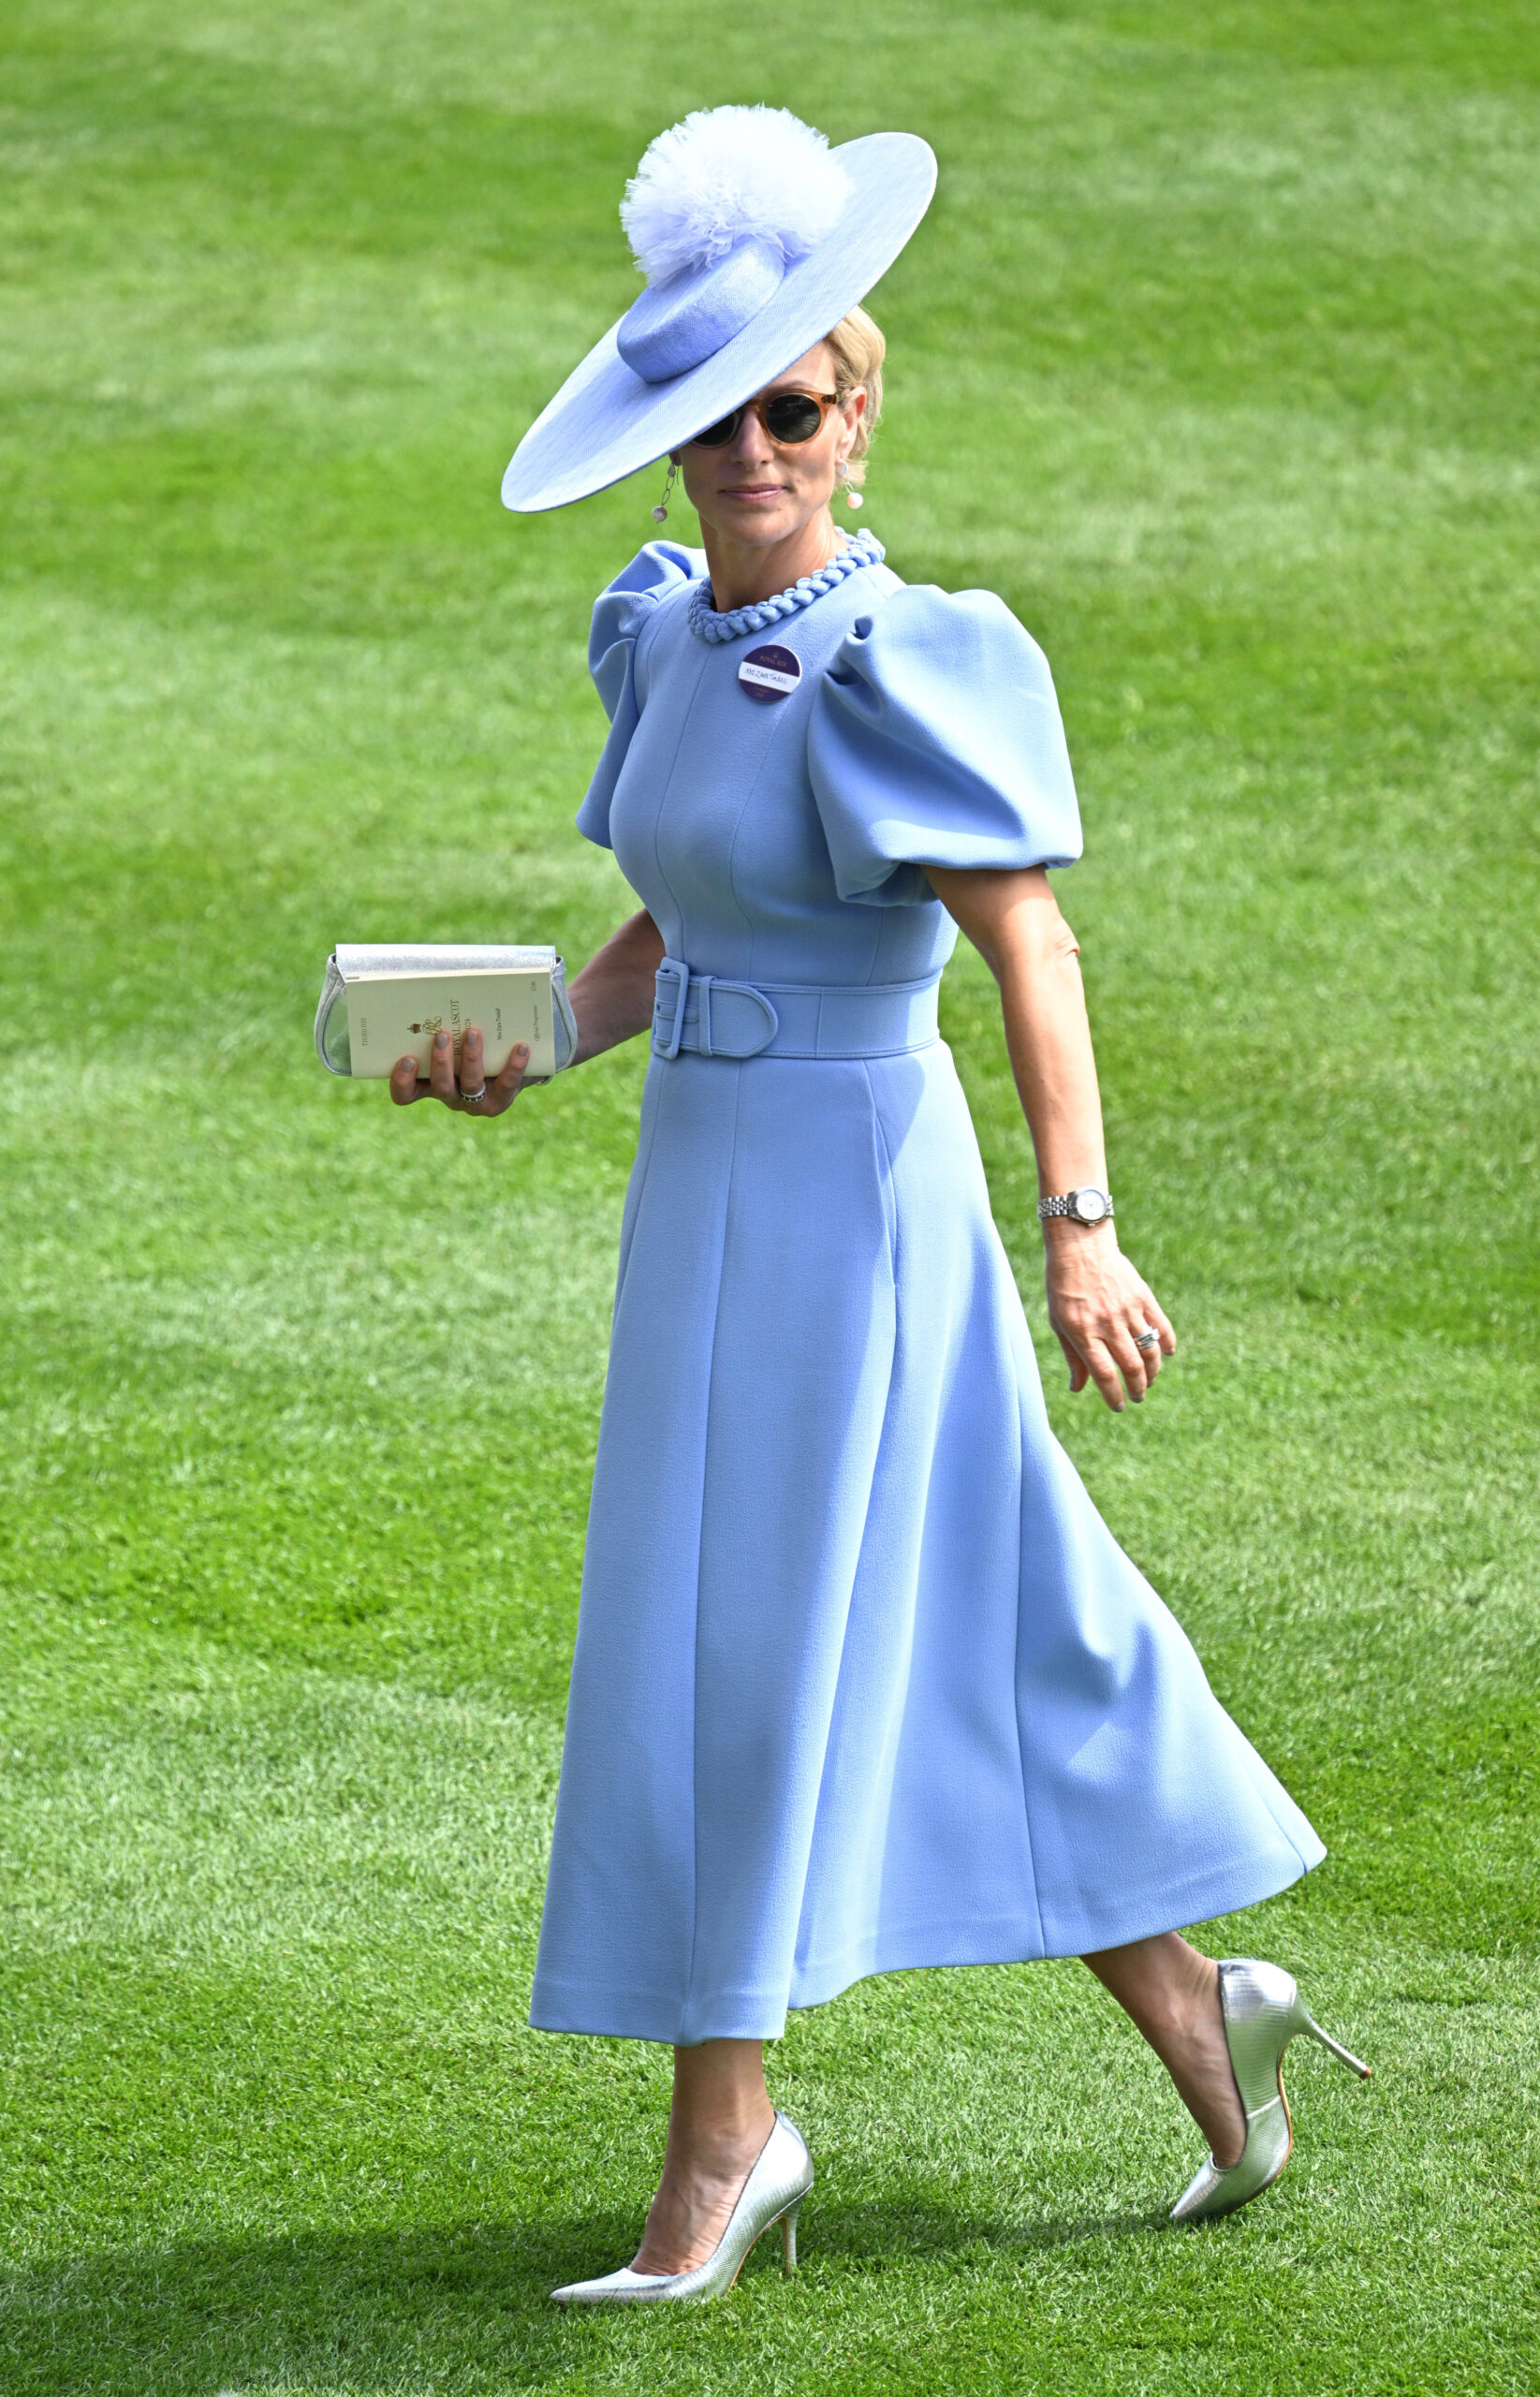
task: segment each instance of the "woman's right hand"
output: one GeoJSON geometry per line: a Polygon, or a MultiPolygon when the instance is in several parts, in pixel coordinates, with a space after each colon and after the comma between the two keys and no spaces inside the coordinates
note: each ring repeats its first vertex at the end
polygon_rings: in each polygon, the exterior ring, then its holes
{"type": "MultiPolygon", "coordinates": [[[[655,973],[664,954],[664,941],[649,914],[642,910],[620,927],[576,979],[569,993],[578,1030],[577,1048],[570,1064],[580,1064],[649,1028],[653,1021],[655,973]]],[[[460,1091],[482,1088],[484,1046],[481,1033],[472,1026],[464,1034],[458,1077],[451,1037],[447,1031],[434,1035],[426,1080],[419,1080],[416,1058],[403,1055],[392,1070],[389,1087],[393,1104],[404,1108],[422,1098],[434,1097],[454,1111],[490,1119],[506,1112],[522,1089],[529,1052],[524,1043],[511,1051],[498,1077],[485,1084],[485,1095],[475,1106],[467,1106],[460,1091]]]]}
{"type": "Polygon", "coordinates": [[[516,1044],[496,1079],[487,1082],[483,1067],[483,1037],[478,1028],[468,1027],[463,1037],[458,1079],[450,1034],[442,1031],[433,1037],[427,1080],[419,1080],[416,1058],[408,1054],[398,1061],[389,1081],[392,1103],[402,1108],[432,1096],[455,1111],[488,1120],[504,1113],[521,1091],[529,1055],[527,1044],[516,1044]],[[462,1089],[483,1094],[473,1106],[462,1096],[462,1089]]]}

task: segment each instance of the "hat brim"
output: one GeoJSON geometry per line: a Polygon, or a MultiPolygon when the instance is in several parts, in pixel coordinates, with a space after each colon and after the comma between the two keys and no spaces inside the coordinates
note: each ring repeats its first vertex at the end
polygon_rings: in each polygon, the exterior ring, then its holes
{"type": "Polygon", "coordinates": [[[698,367],[661,384],[649,384],[621,360],[614,326],[586,357],[525,434],[502,480],[502,503],[515,512],[537,512],[568,504],[621,480],[741,404],[829,332],[874,285],[904,247],[929,205],[936,184],[936,160],[928,144],[917,136],[890,131],[858,138],[834,152],[851,179],[851,197],[834,228],[815,249],[789,267],[774,295],[750,324],[698,367]]]}

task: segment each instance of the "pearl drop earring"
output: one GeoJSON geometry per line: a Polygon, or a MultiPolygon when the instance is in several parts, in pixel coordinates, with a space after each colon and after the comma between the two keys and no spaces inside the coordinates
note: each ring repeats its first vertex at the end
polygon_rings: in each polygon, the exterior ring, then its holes
{"type": "Polygon", "coordinates": [[[662,501],[652,509],[653,520],[660,524],[667,521],[668,512],[667,502],[672,493],[677,472],[677,463],[670,459],[662,501]]]}
{"type": "Polygon", "coordinates": [[[861,494],[848,482],[849,466],[847,458],[841,458],[838,463],[836,488],[843,493],[847,507],[853,511],[858,509],[862,504],[861,494]]]}

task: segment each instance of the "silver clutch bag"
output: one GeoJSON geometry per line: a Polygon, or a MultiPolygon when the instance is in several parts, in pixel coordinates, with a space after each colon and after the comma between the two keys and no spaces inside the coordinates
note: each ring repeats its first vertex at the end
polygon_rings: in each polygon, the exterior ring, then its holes
{"type": "Polygon", "coordinates": [[[566,992],[565,963],[554,947],[338,945],[328,961],[315,1023],[315,1051],[330,1073],[356,1078],[387,1079],[399,1059],[411,1052],[425,1076],[435,1033],[448,1029],[458,1050],[463,1032],[475,1026],[483,1034],[485,1073],[494,1077],[516,1044],[526,1041],[531,1053],[525,1082],[545,1082],[571,1063],[577,1045],[577,1027],[566,992]]]}

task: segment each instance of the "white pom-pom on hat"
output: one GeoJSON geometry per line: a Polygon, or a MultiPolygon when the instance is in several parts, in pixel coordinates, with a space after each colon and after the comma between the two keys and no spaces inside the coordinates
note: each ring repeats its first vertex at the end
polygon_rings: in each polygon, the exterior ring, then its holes
{"type": "Polygon", "coordinates": [[[652,286],[713,262],[751,236],[777,247],[787,265],[811,252],[830,232],[851,197],[852,182],[822,135],[785,110],[756,104],[695,111],[653,140],[627,186],[620,214],[638,266],[652,286]]]}

